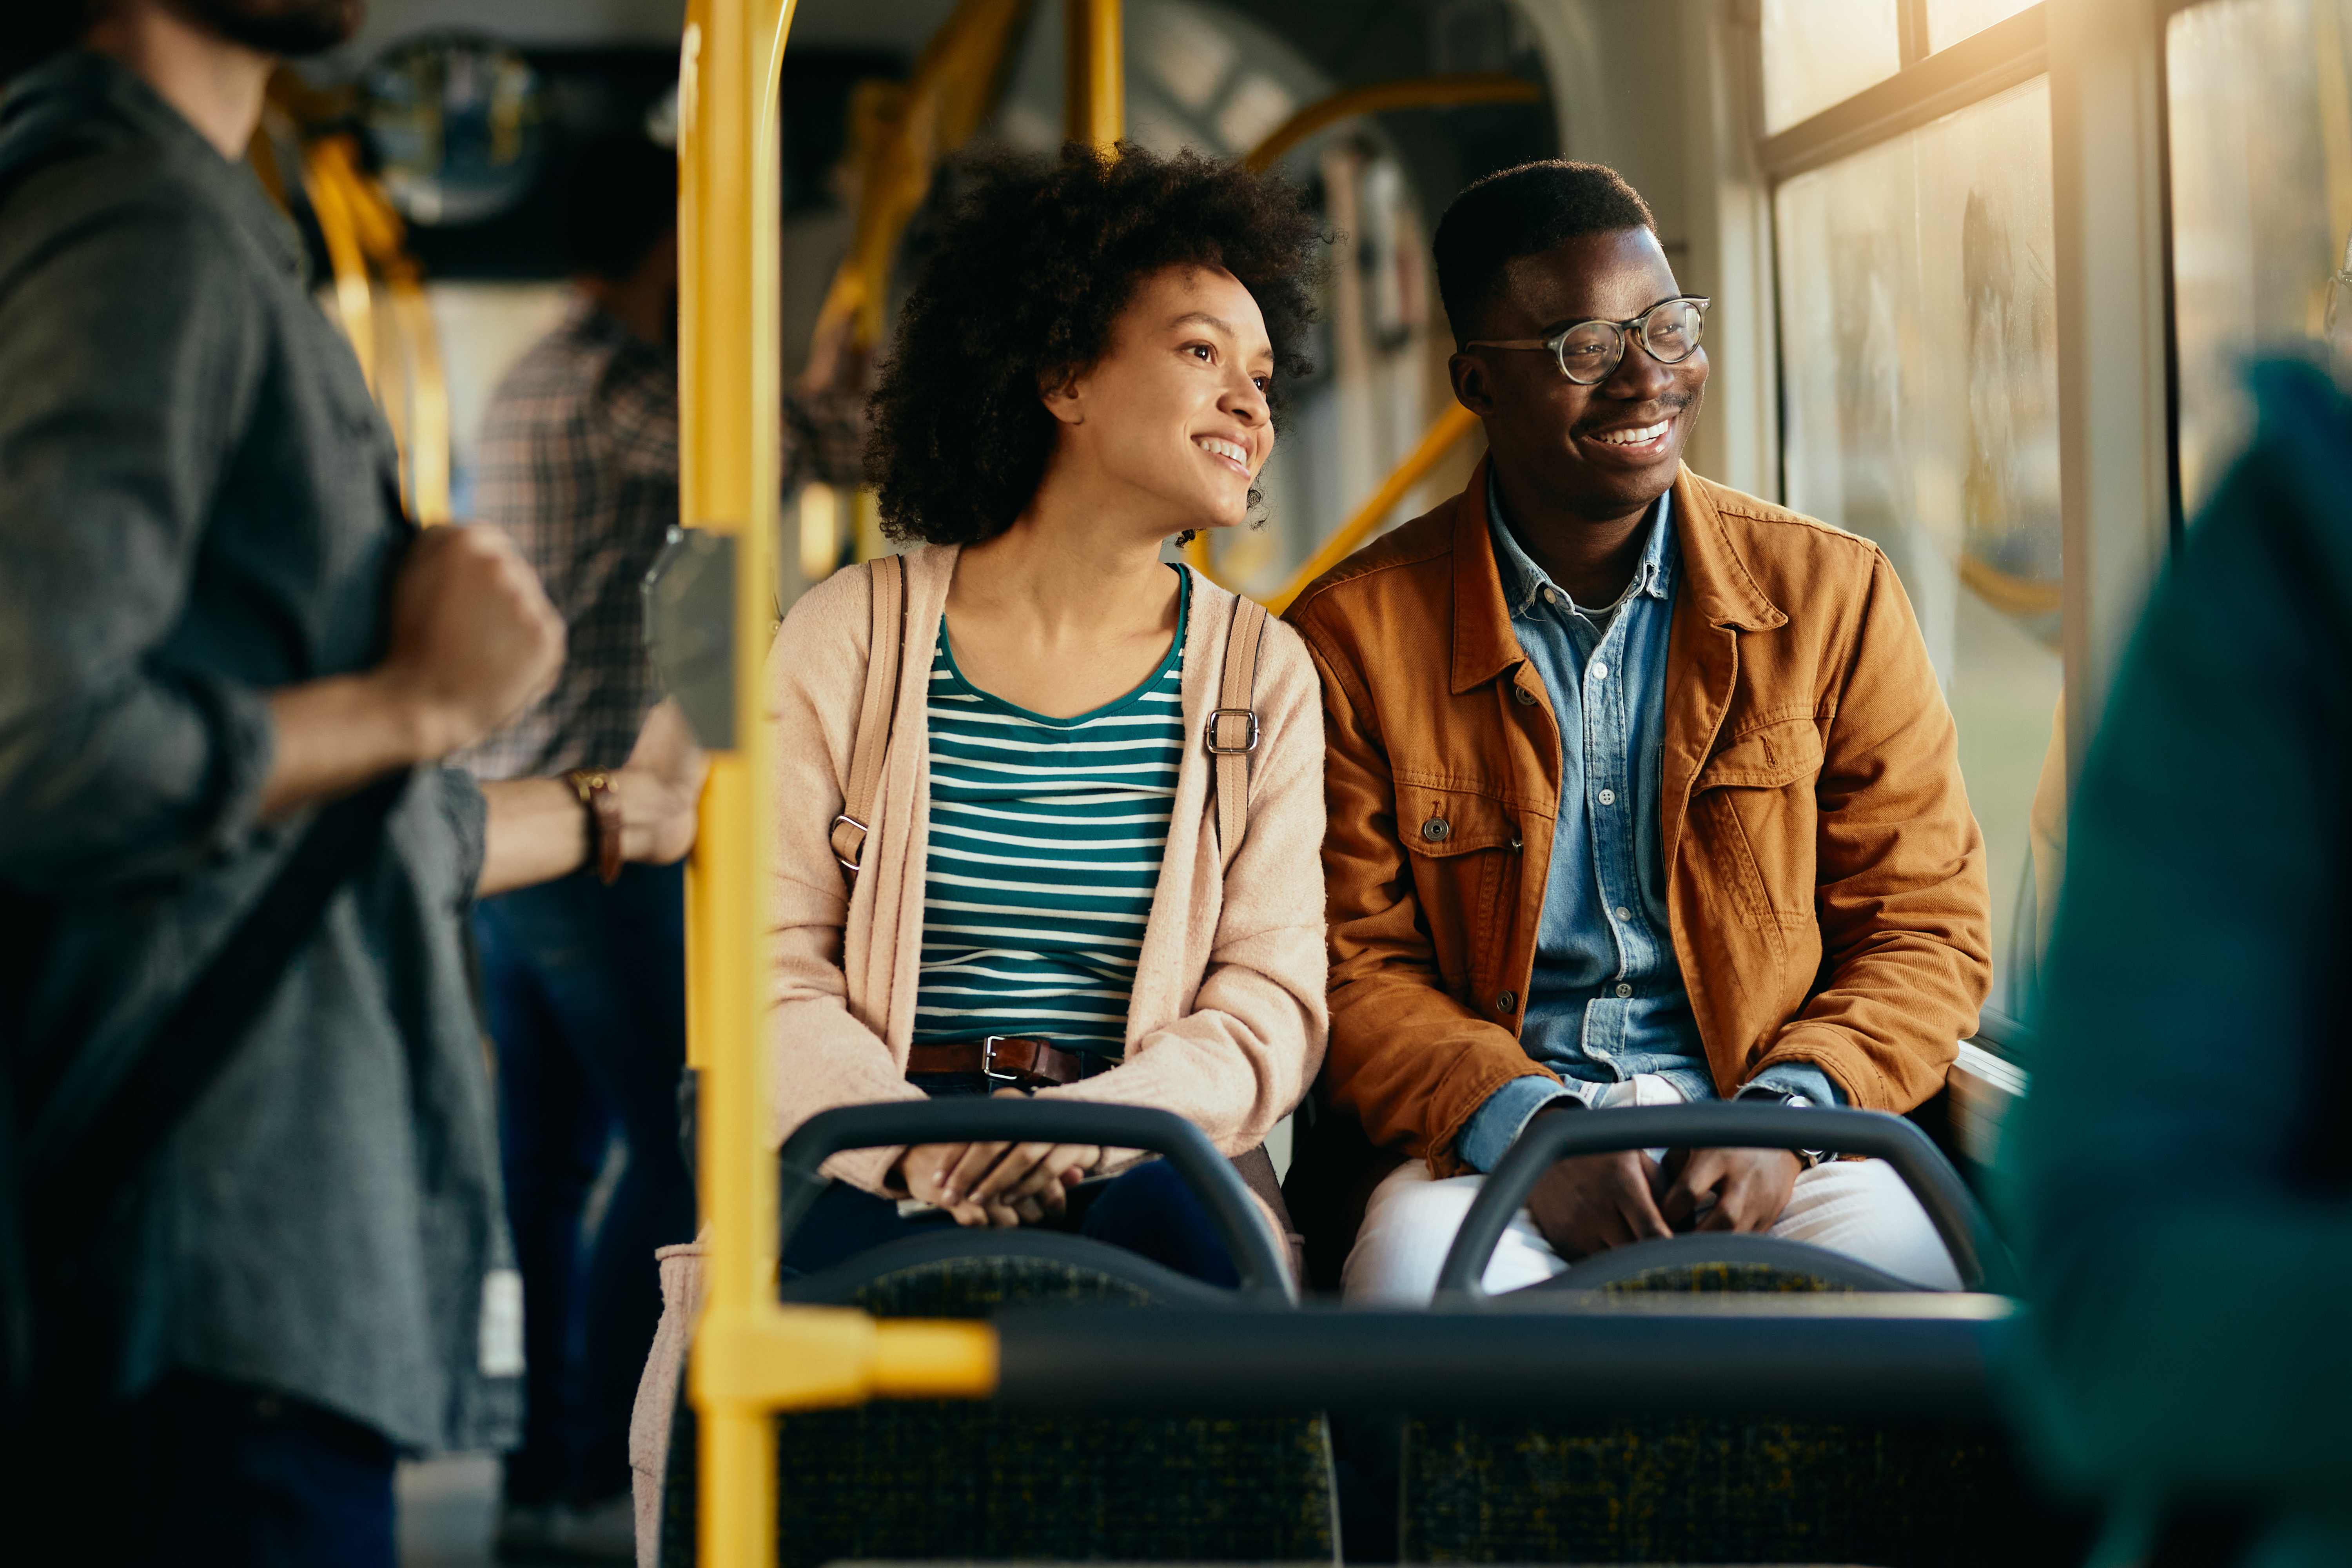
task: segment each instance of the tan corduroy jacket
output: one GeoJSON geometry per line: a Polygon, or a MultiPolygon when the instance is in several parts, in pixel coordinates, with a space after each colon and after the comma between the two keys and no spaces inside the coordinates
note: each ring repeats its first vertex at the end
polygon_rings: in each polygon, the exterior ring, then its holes
{"type": "MultiPolygon", "coordinates": [[[[1990,984],[1985,851],[1958,773],[1954,727],[1907,599],[1885,555],[1869,541],[1697,478],[1683,469],[1671,510],[1683,555],[1664,677],[1660,824],[1672,940],[1718,1091],[1727,1097],[1769,1064],[1816,1062],[1858,1108],[1905,1111],[1938,1089],[1990,984]]],[[[1517,1039],[1535,952],[1562,774],[1561,744],[1549,695],[1513,633],[1488,530],[1485,463],[1461,496],[1362,550],[1310,586],[1289,611],[1319,667],[1327,711],[1332,1034],[1323,1088],[1380,1144],[1458,1174],[1454,1139],[1474,1111],[1507,1079],[1545,1073],[1517,1039]]]]}
{"type": "MultiPolygon", "coordinates": [[[[1214,769],[1201,740],[1218,697],[1226,633],[1235,597],[1193,574],[1181,684],[1187,740],[1160,875],[1137,966],[1122,1064],[1088,1080],[1044,1091],[1060,1098],[1159,1107],[1188,1117],[1228,1156],[1255,1148],[1300,1099],[1322,1063],[1328,1022],[1322,870],[1324,745],[1319,683],[1297,635],[1278,622],[1267,624],[1254,692],[1262,731],[1251,769],[1247,833],[1229,869],[1222,867],[1209,792],[1214,769]]],[[[772,900],[777,924],[769,936],[774,1142],[830,1107],[923,1097],[905,1078],[919,980],[929,788],[926,689],[958,550],[929,546],[906,556],[908,606],[898,708],[862,872],[848,894],[828,836],[845,797],[871,635],[869,574],[845,570],[802,596],[781,626],[767,665],[767,703],[774,745],[772,900]]],[[[644,1558],[679,1364],[700,1293],[698,1247],[664,1251],[665,1314],[641,1388],[631,1440],[644,1558]]],[[[899,1150],[847,1152],[827,1163],[828,1173],[881,1194],[899,1150]]]]}

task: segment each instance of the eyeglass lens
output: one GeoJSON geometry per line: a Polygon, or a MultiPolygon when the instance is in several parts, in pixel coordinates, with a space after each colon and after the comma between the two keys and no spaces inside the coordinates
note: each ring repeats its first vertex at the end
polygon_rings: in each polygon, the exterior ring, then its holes
{"type": "MultiPolygon", "coordinates": [[[[1645,351],[1661,363],[1676,363],[1687,359],[1699,344],[1704,311],[1696,302],[1682,299],[1661,301],[1639,320],[1637,330],[1645,351]]],[[[1594,384],[1610,375],[1622,361],[1624,350],[1623,331],[1612,322],[1598,321],[1579,324],[1561,339],[1559,353],[1560,367],[1568,378],[1581,384],[1594,384]]]]}

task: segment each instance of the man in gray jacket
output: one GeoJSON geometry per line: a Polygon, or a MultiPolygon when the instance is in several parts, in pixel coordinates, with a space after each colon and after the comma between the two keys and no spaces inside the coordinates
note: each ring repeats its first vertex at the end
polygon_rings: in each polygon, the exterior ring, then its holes
{"type": "Polygon", "coordinates": [[[690,845],[699,764],[670,710],[658,709],[629,764],[584,792],[559,778],[478,785],[438,760],[492,730],[545,689],[562,662],[563,631],[530,570],[493,530],[415,531],[401,513],[393,449],[349,350],[310,300],[300,245],[243,163],[276,56],[333,44],[357,23],[356,0],[92,0],[9,8],[0,35],[0,1028],[27,1163],[71,1141],[277,875],[322,804],[404,772],[407,782],[211,1081],[81,1249],[88,1319],[40,1324],[36,1401],[9,1530],[28,1561],[392,1563],[391,1463],[396,1451],[489,1446],[511,1437],[520,1367],[519,1290],[500,1212],[494,1128],[462,932],[472,899],[605,860],[675,861],[690,845]]]}

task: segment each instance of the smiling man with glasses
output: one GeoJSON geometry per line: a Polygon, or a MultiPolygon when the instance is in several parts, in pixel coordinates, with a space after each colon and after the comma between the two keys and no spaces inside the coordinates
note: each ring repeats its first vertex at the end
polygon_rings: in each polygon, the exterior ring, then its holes
{"type": "MultiPolygon", "coordinates": [[[[1989,912],[1982,842],[1964,796],[1952,722],[1903,588],[1872,542],[1696,477],[1680,461],[1706,386],[1706,300],[1680,292],[1642,197],[1605,167],[1550,161],[1503,172],[1469,187],[1446,213],[1434,241],[1440,288],[1460,349],[1450,363],[1455,396],[1483,420],[1489,452],[1463,494],[1353,556],[1307,589],[1289,612],[1319,664],[1327,707],[1332,1036],[1320,1095],[1334,1115],[1299,1158],[1328,1163],[1351,1121],[1386,1157],[1363,1172],[1316,1171],[1321,1188],[1370,1195],[1344,1268],[1350,1295],[1424,1301],[1480,1180],[1535,1116],[1730,1097],[1906,1111],[1937,1092],[1990,984],[1989,912]]],[[[1926,1217],[1887,1167],[1769,1151],[1640,1151],[1560,1163],[1543,1179],[1487,1269],[1490,1292],[1540,1282],[1587,1254],[1687,1230],[1765,1232],[1843,1251],[1904,1280],[1953,1289],[1958,1282],[1926,1217]]]]}

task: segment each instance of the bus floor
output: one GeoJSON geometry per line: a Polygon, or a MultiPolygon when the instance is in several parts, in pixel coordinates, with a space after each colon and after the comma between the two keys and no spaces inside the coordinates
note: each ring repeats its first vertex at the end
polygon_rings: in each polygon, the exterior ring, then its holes
{"type": "Polygon", "coordinates": [[[471,1455],[402,1463],[396,1479],[400,1568],[500,1568],[493,1546],[500,1479],[500,1461],[496,1455],[471,1455]]]}

